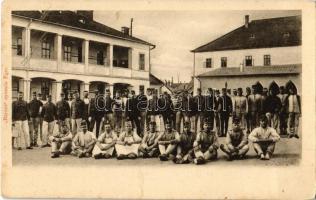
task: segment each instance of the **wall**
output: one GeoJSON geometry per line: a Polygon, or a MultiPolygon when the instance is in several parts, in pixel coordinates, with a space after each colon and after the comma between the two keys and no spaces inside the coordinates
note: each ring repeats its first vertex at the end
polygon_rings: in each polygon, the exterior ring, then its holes
{"type": "MultiPolygon", "coordinates": [[[[31,30],[31,44],[30,42],[31,48],[31,57],[34,58],[41,58],[41,56],[42,42],[40,41],[42,33],[43,34],[45,33],[43,32],[42,32],[31,30]]],[[[51,35],[47,40],[50,44],[51,45],[50,52],[50,59],[56,59],[56,55],[54,53],[54,39],[51,35]]]]}
{"type": "Polygon", "coordinates": [[[253,61],[255,66],[263,66],[263,59],[264,55],[271,55],[271,65],[297,64],[302,63],[301,58],[301,46],[296,46],[292,47],[283,47],[269,48],[255,49],[233,50],[212,52],[196,53],[195,56],[195,64],[196,70],[195,75],[201,74],[216,68],[221,68],[221,57],[227,57],[227,67],[238,67],[244,62],[245,56],[252,56],[253,61]],[[212,68],[205,68],[205,62],[206,58],[212,58],[212,68]]]}
{"type": "MultiPolygon", "coordinates": [[[[268,88],[271,82],[274,81],[280,86],[283,86],[290,80],[295,84],[298,90],[298,93],[301,93],[301,76],[299,75],[271,75],[267,76],[260,76],[228,77],[215,77],[201,78],[201,88],[203,93],[206,93],[208,87],[209,88],[215,88],[221,90],[221,88],[225,87],[225,82],[227,82],[227,88],[231,88],[232,89],[240,87],[243,88],[244,93],[246,87],[250,87],[258,81],[262,84],[263,87],[267,87],[268,88]]],[[[194,92],[196,90],[196,86],[195,88],[194,92]]]]}

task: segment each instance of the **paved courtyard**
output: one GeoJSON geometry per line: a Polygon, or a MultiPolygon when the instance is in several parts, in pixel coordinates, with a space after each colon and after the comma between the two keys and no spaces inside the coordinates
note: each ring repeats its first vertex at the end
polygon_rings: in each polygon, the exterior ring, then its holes
{"type": "MultiPolygon", "coordinates": [[[[79,159],[70,155],[61,156],[60,158],[54,159],[50,158],[50,148],[35,148],[32,150],[24,150],[20,151],[13,149],[13,166],[21,166],[26,165],[30,166],[49,165],[58,165],[87,166],[105,165],[114,166],[116,165],[121,166],[159,166],[174,165],[173,162],[162,162],[158,160],[158,158],[147,159],[143,159],[139,158],[135,160],[118,160],[114,158],[106,160],[96,160],[93,158],[83,158],[79,159]]],[[[258,160],[251,144],[250,145],[250,149],[248,153],[248,159],[244,160],[237,160],[230,162],[226,161],[226,157],[221,150],[218,151],[219,159],[211,163],[207,163],[207,166],[212,165],[271,165],[278,165],[285,166],[289,165],[298,164],[300,159],[301,151],[301,139],[295,139],[281,138],[281,140],[277,143],[276,147],[275,152],[271,160],[267,161],[258,160]]],[[[225,138],[220,138],[220,143],[224,143],[225,138]]]]}

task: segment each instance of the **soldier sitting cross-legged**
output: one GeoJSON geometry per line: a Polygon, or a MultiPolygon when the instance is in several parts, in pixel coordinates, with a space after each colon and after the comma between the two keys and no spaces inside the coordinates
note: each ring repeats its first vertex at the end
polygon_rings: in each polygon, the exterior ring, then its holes
{"type": "Polygon", "coordinates": [[[150,123],[149,121],[149,131],[146,132],[143,137],[142,142],[139,148],[139,155],[143,157],[144,158],[156,157],[159,155],[158,142],[159,138],[160,140],[161,135],[156,129],[156,123],[155,121],[151,121],[150,123]]]}
{"type": "Polygon", "coordinates": [[[195,164],[203,164],[207,161],[209,160],[213,160],[217,159],[217,150],[219,145],[218,142],[218,137],[215,131],[214,131],[210,129],[210,125],[208,121],[204,121],[203,130],[198,133],[195,141],[193,145],[195,158],[194,161],[195,164]]]}
{"type": "Polygon", "coordinates": [[[168,120],[165,124],[165,130],[158,142],[160,154],[159,159],[162,161],[167,161],[169,160],[169,156],[175,151],[177,145],[180,140],[179,134],[176,130],[172,129],[171,125],[169,121],[168,120]]]}
{"type": "Polygon", "coordinates": [[[228,155],[228,160],[230,161],[234,159],[244,159],[247,152],[248,152],[249,148],[247,139],[247,135],[245,134],[243,129],[240,126],[240,122],[239,118],[235,118],[233,122],[233,125],[232,130],[229,131],[226,137],[226,144],[222,144],[220,145],[220,149],[228,155]]]}
{"type": "Polygon", "coordinates": [[[71,151],[71,147],[72,135],[70,131],[69,130],[68,124],[64,123],[66,122],[61,122],[59,131],[57,135],[53,135],[49,137],[50,141],[51,141],[52,153],[51,158],[55,158],[59,157],[60,154],[69,154],[71,151]]]}

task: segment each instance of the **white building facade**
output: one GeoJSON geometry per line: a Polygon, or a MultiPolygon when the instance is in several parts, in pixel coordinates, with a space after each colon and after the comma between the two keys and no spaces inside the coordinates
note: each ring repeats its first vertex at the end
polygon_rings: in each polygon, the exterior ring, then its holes
{"type": "MultiPolygon", "coordinates": [[[[150,57],[150,52],[154,47],[154,45],[130,36],[125,32],[122,37],[116,30],[107,27],[112,33],[91,30],[91,26],[85,27],[85,23],[89,23],[88,19],[84,17],[80,18],[78,23],[83,23],[81,28],[77,26],[71,26],[22,15],[18,14],[12,14],[12,85],[13,99],[15,98],[18,91],[23,91],[25,100],[29,100],[32,92],[47,94],[51,94],[55,103],[57,101],[61,92],[68,93],[75,91],[79,91],[82,96],[85,89],[91,93],[95,90],[102,92],[108,88],[112,94],[116,91],[124,89],[133,89],[138,93],[139,89],[145,89],[149,87],[150,57]]],[[[70,13],[71,16],[77,16],[77,13],[70,13]]],[[[96,24],[93,20],[91,23],[96,24]]]]}

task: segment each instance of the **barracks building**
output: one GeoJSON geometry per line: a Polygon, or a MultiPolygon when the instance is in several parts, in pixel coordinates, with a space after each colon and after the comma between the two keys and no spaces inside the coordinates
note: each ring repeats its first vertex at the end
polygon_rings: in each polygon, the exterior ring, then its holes
{"type": "Polygon", "coordinates": [[[246,15],[244,24],[238,28],[208,43],[193,50],[194,58],[194,93],[198,87],[204,92],[209,88],[215,88],[219,89],[226,87],[231,89],[240,87],[244,89],[254,84],[269,88],[272,83],[281,86],[285,86],[294,85],[299,93],[301,92],[301,73],[302,69],[301,52],[301,16],[295,16],[265,19],[256,20],[250,21],[248,15],[246,15]]]}
{"type": "Polygon", "coordinates": [[[98,22],[93,19],[93,11],[14,11],[12,14],[12,99],[16,99],[18,91],[23,91],[25,101],[30,100],[30,95],[33,92],[52,95],[53,102],[57,101],[61,92],[67,93],[78,90],[82,96],[85,89],[91,93],[95,90],[102,92],[108,88],[113,93],[118,90],[133,89],[138,93],[139,89],[147,89],[150,85],[149,77],[150,71],[150,52],[155,46],[150,43],[132,36],[128,27],[122,27],[121,31],[112,28],[98,22]]]}

